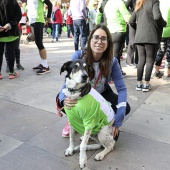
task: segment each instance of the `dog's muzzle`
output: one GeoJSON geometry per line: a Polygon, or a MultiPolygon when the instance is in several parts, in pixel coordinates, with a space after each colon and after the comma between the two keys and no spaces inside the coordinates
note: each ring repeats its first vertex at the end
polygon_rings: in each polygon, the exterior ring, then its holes
{"type": "Polygon", "coordinates": [[[82,83],[83,83],[87,82],[88,76],[87,74],[82,74],[81,78],[82,76],[82,83]]]}

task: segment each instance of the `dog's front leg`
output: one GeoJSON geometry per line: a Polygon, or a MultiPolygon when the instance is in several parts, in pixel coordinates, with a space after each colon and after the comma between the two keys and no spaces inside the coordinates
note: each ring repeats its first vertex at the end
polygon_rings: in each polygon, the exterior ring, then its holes
{"type": "Polygon", "coordinates": [[[66,150],[65,152],[65,156],[68,156],[73,155],[74,143],[75,132],[74,128],[70,125],[70,131],[69,138],[70,142],[69,146],[66,150]]]}
{"type": "Polygon", "coordinates": [[[79,162],[80,168],[84,168],[87,162],[86,149],[89,138],[91,134],[91,131],[85,131],[82,141],[80,145],[80,151],[79,162]]]}

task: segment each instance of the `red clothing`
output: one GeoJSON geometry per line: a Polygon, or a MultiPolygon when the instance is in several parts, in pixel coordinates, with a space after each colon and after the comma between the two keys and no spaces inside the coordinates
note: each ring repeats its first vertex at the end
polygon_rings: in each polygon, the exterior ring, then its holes
{"type": "Polygon", "coordinates": [[[57,8],[55,14],[55,21],[50,23],[54,24],[63,24],[63,19],[61,11],[59,8],[57,8]]]}
{"type": "Polygon", "coordinates": [[[66,24],[68,25],[72,25],[73,23],[73,22],[72,18],[68,15],[68,10],[66,13],[66,24]]]}

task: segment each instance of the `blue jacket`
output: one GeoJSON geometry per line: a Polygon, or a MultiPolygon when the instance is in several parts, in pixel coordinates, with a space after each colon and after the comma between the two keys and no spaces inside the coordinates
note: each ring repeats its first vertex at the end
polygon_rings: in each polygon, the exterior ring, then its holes
{"type": "MultiPolygon", "coordinates": [[[[105,85],[105,89],[107,90],[111,90],[111,89],[108,83],[111,79],[114,83],[118,94],[118,98],[117,111],[115,115],[115,120],[113,126],[118,127],[120,127],[121,126],[124,119],[126,110],[126,105],[125,107],[127,100],[127,90],[125,85],[124,80],[122,76],[122,72],[120,68],[120,66],[116,58],[114,56],[111,68],[111,72],[109,80],[106,80],[105,85]]],[[[81,59],[81,50],[77,50],[79,51],[75,51],[75,53],[73,54],[71,59],[73,60],[77,59],[81,59]]],[[[59,101],[61,102],[67,97],[63,94],[62,90],[65,86],[65,84],[64,84],[59,94],[59,101]]]]}

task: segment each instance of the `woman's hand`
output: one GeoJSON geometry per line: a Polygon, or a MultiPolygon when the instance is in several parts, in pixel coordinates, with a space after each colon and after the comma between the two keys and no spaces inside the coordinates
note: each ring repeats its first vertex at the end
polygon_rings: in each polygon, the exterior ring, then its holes
{"type": "Polygon", "coordinates": [[[117,141],[117,140],[119,136],[119,127],[113,127],[112,131],[112,135],[113,135],[115,141],[117,141]]]}
{"type": "Polygon", "coordinates": [[[64,108],[69,109],[72,107],[74,107],[74,106],[77,102],[77,101],[70,98],[66,98],[63,102],[64,106],[64,108]]]}

